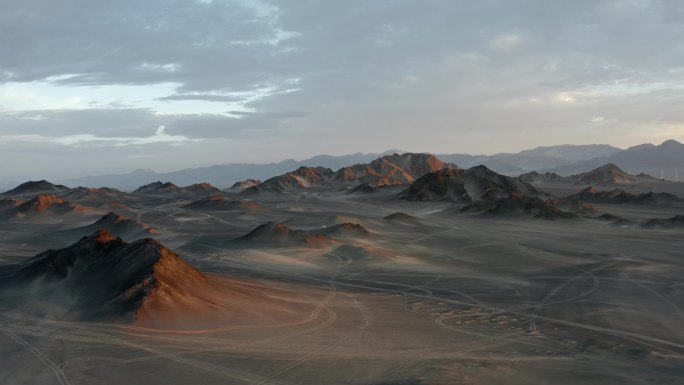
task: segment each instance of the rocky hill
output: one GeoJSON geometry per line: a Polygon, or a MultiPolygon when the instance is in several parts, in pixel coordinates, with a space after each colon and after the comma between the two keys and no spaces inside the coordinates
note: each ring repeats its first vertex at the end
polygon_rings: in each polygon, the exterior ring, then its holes
{"type": "Polygon", "coordinates": [[[185,289],[207,279],[204,275],[183,261],[179,256],[153,239],[141,239],[130,244],[104,230],[100,230],[63,249],[47,251],[38,255],[13,274],[12,279],[15,283],[32,285],[31,298],[26,300],[38,300],[58,311],[68,318],[101,320],[106,319],[135,318],[135,314],[150,301],[176,301],[186,296],[185,289]]]}
{"type": "Polygon", "coordinates": [[[68,186],[54,184],[45,180],[38,181],[30,181],[23,183],[12,189],[3,193],[5,195],[20,195],[40,193],[50,193],[55,194],[69,190],[68,186]]]}
{"type": "Polygon", "coordinates": [[[520,179],[506,176],[496,173],[484,166],[476,166],[466,170],[454,169],[444,169],[424,175],[399,194],[398,198],[410,201],[444,201],[460,203],[468,203],[481,200],[494,201],[514,196],[523,197],[546,197],[546,195],[520,179]]]}
{"type": "Polygon", "coordinates": [[[282,223],[268,222],[259,226],[247,234],[234,240],[234,244],[256,247],[322,247],[329,243],[330,239],[324,235],[302,230],[295,230],[282,223]]]}

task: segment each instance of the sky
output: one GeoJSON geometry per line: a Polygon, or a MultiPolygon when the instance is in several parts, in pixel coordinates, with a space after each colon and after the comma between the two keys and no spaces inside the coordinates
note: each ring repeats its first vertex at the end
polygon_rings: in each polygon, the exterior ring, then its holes
{"type": "Polygon", "coordinates": [[[684,141],[684,6],[684,2],[664,0],[475,0],[308,0],[286,1],[252,0],[2,0],[0,10],[0,179],[20,180],[43,178],[54,179],[130,171],[139,168],[165,171],[223,163],[277,161],[288,158],[302,159],[319,154],[342,154],[400,149],[407,151],[483,154],[514,152],[543,145],[604,143],[622,147],[671,139],[684,141]]]}

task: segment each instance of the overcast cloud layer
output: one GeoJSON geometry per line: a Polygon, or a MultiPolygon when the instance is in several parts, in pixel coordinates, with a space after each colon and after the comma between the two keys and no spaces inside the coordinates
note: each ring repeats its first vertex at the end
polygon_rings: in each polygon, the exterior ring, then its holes
{"type": "Polygon", "coordinates": [[[677,1],[580,1],[457,1],[347,0],[343,1],[189,0],[103,1],[5,0],[0,3],[0,178],[59,178],[149,168],[160,171],[229,162],[263,162],[325,153],[378,152],[391,148],[442,153],[486,153],[516,151],[541,145],[604,143],[622,146],[684,138],[684,5],[677,1]]]}

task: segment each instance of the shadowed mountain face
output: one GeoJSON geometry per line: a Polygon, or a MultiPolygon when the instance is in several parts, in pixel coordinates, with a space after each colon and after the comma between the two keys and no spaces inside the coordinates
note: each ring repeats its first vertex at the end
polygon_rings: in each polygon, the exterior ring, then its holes
{"type": "Polygon", "coordinates": [[[243,191],[244,193],[265,192],[280,192],[311,187],[323,187],[330,186],[330,180],[333,174],[333,170],[323,167],[301,167],[293,171],[283,175],[268,179],[259,185],[248,188],[243,191]]]}
{"type": "Polygon", "coordinates": [[[613,164],[607,164],[585,173],[578,174],[570,176],[569,179],[577,183],[588,184],[628,184],[637,182],[637,178],[625,172],[613,164]]]}
{"type": "Polygon", "coordinates": [[[504,176],[496,173],[483,166],[477,166],[466,170],[452,169],[445,169],[425,175],[417,180],[409,187],[397,196],[401,199],[412,201],[448,201],[460,203],[468,203],[483,200],[493,201],[514,196],[526,197],[531,196],[547,196],[527,183],[516,178],[504,176]]]}
{"type": "Polygon", "coordinates": [[[555,173],[545,172],[547,173],[540,173],[533,171],[520,175],[519,178],[523,181],[529,183],[545,183],[562,182],[566,181],[566,178],[559,175],[555,173]]]}
{"type": "Polygon", "coordinates": [[[204,182],[202,183],[197,183],[183,188],[183,189],[191,192],[206,193],[212,193],[216,192],[220,190],[209,183],[204,182]]]}
{"type": "Polygon", "coordinates": [[[401,212],[398,212],[391,214],[384,217],[383,219],[393,221],[408,221],[415,220],[416,218],[408,214],[401,212]]]}
{"type": "Polygon", "coordinates": [[[262,184],[262,181],[257,179],[248,179],[240,181],[234,183],[230,188],[232,190],[243,190],[247,188],[254,187],[259,185],[262,184]]]}
{"type": "Polygon", "coordinates": [[[660,176],[662,171],[664,177],[673,180],[675,176],[675,170],[684,170],[684,144],[673,140],[668,140],[659,145],[645,144],[631,147],[608,156],[604,156],[594,157],[551,170],[565,175],[579,172],[580,171],[598,167],[604,164],[613,164],[617,165],[623,169],[631,170],[636,173],[640,173],[644,172],[653,175],[660,176]]]}
{"type": "Polygon", "coordinates": [[[620,189],[616,189],[609,191],[600,191],[593,187],[588,187],[578,193],[567,196],[563,201],[571,203],[592,203],[615,204],[639,204],[644,205],[677,204],[684,203],[684,201],[675,195],[667,193],[662,193],[651,192],[639,194],[632,194],[620,189]]]}
{"type": "Polygon", "coordinates": [[[53,184],[45,180],[41,180],[39,181],[29,181],[21,184],[13,189],[5,192],[4,195],[14,195],[33,194],[41,192],[52,193],[57,193],[69,190],[67,186],[53,184]]]}
{"type": "Polygon", "coordinates": [[[677,215],[672,217],[663,219],[653,219],[645,221],[640,224],[641,227],[650,228],[684,228],[684,215],[677,215]]]}
{"type": "Polygon", "coordinates": [[[85,232],[89,232],[96,231],[100,229],[105,230],[115,236],[128,239],[132,239],[144,237],[156,232],[153,228],[139,221],[122,216],[113,212],[110,212],[102,217],[92,224],[81,229],[85,232]]]}
{"type": "Polygon", "coordinates": [[[86,319],[115,319],[126,316],[132,316],[144,303],[153,297],[162,295],[171,298],[175,295],[182,296],[183,287],[191,282],[201,281],[206,279],[202,274],[184,262],[174,253],[153,239],[143,239],[129,244],[104,230],[100,230],[91,235],[64,249],[47,251],[38,255],[14,274],[13,280],[21,284],[30,284],[32,298],[50,303],[69,318],[86,319]]]}
{"type": "Polygon", "coordinates": [[[587,172],[580,173],[565,177],[549,172],[543,173],[531,172],[520,175],[520,179],[530,183],[564,183],[584,185],[621,185],[634,184],[640,182],[654,182],[659,180],[649,175],[644,174],[636,175],[629,174],[613,164],[606,164],[587,172]]]}
{"type": "Polygon", "coordinates": [[[506,215],[524,214],[537,218],[550,219],[552,220],[564,218],[566,219],[578,217],[575,214],[563,211],[550,203],[536,197],[529,197],[511,196],[511,197],[499,199],[495,201],[482,201],[474,202],[462,208],[460,212],[478,212],[483,214],[506,215]]]}
{"type": "Polygon", "coordinates": [[[234,242],[240,244],[248,244],[255,247],[282,247],[295,246],[320,247],[329,243],[330,239],[323,235],[301,230],[295,230],[282,223],[268,222],[259,226],[244,236],[237,238],[234,242]]]}

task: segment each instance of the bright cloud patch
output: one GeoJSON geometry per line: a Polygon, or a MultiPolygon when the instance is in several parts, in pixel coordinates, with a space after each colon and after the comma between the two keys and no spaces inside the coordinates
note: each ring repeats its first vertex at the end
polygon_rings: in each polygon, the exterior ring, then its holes
{"type": "Polygon", "coordinates": [[[255,112],[248,104],[275,94],[295,91],[297,89],[290,88],[283,90],[274,85],[259,86],[252,89],[240,91],[214,91],[179,94],[175,91],[180,88],[181,84],[171,82],[145,85],[78,86],[61,84],[53,79],[49,79],[53,81],[38,81],[22,83],[10,82],[0,85],[0,111],[24,111],[101,108],[126,106],[147,109],[162,114],[208,114],[221,115],[239,118],[242,113],[255,112]]]}
{"type": "Polygon", "coordinates": [[[59,137],[53,137],[42,135],[4,135],[0,136],[0,141],[6,142],[49,143],[78,147],[81,146],[119,146],[142,145],[162,143],[177,145],[189,142],[200,142],[200,139],[191,139],[182,135],[170,135],[165,132],[165,126],[159,126],[153,135],[144,137],[100,137],[95,135],[87,134],[72,135],[59,137]]]}

